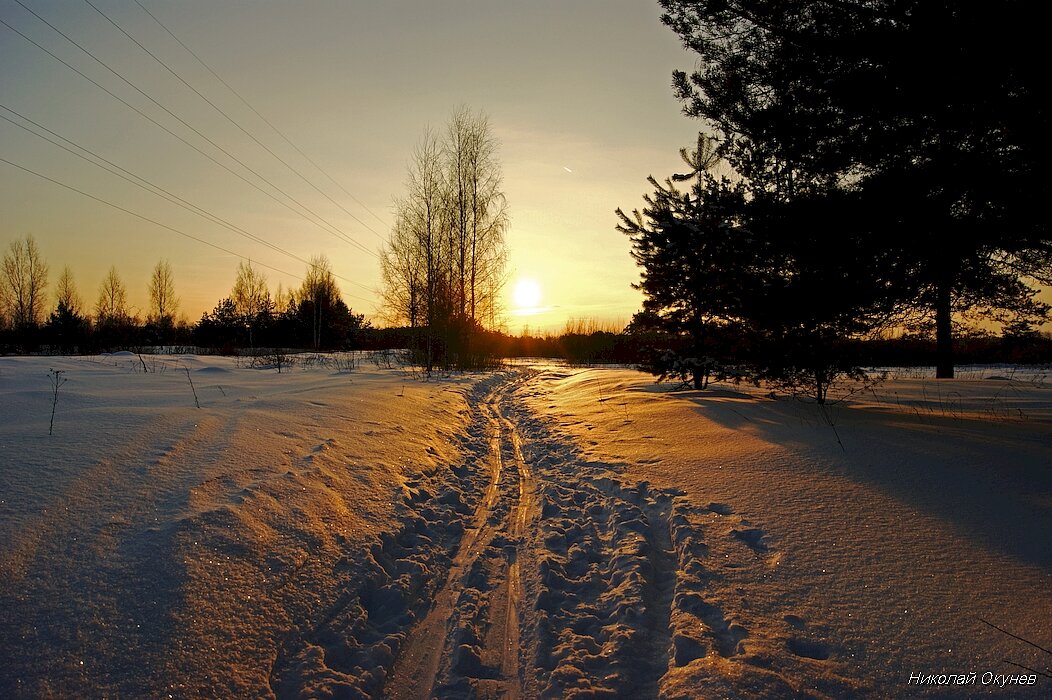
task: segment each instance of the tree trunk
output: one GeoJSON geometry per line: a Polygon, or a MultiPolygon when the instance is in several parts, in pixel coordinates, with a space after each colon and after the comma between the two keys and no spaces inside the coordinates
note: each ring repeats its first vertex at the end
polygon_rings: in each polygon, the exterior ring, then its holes
{"type": "Polygon", "coordinates": [[[953,340],[952,323],[951,292],[949,282],[940,281],[936,291],[936,378],[943,378],[952,379],[954,375],[953,340]]]}

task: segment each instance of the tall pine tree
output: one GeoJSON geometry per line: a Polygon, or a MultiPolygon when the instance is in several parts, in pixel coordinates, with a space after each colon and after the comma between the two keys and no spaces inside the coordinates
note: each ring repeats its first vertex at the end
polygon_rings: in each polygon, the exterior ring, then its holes
{"type": "Polygon", "coordinates": [[[1048,109],[1043,98],[1043,26],[1040,6],[1017,0],[981,4],[922,0],[852,1],[788,3],[777,0],[661,0],[665,21],[701,59],[695,72],[674,74],[674,85],[688,113],[712,123],[721,138],[721,154],[756,187],[784,193],[848,190],[860,193],[859,208],[874,238],[895,255],[885,260],[885,281],[899,303],[930,315],[935,321],[939,347],[938,376],[952,377],[952,312],[984,307],[1039,321],[1048,309],[1034,302],[1030,278],[1052,283],[1052,244],[1041,208],[1049,195],[1048,109]]]}

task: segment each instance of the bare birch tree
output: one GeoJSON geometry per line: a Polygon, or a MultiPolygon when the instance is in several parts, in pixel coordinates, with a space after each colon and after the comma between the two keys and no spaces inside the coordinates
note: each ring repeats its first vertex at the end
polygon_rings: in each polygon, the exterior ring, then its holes
{"type": "Polygon", "coordinates": [[[77,289],[71,268],[67,265],[63,269],[57,282],[56,293],[56,304],[59,309],[64,309],[74,316],[81,316],[84,312],[84,307],[83,300],[77,289]]]}
{"type": "Polygon", "coordinates": [[[346,308],[342,301],[340,291],[328,258],[322,254],[311,258],[297,297],[301,310],[309,311],[311,325],[311,341],[314,348],[319,349],[322,345],[323,329],[329,328],[340,314],[340,306],[346,308]]]}
{"type": "Polygon", "coordinates": [[[174,279],[171,267],[167,260],[160,260],[153,269],[148,288],[151,306],[149,316],[150,320],[168,327],[174,323],[174,318],[179,302],[175,295],[174,279]]]}
{"type": "Polygon", "coordinates": [[[99,293],[95,308],[97,322],[102,325],[121,323],[128,320],[130,316],[127,306],[127,291],[115,266],[112,266],[109,270],[99,289],[99,293]]]}
{"type": "Polygon", "coordinates": [[[475,324],[487,316],[494,316],[490,307],[497,303],[497,292],[502,285],[505,256],[504,234],[507,224],[506,200],[502,190],[502,171],[497,155],[498,145],[485,114],[462,107],[454,111],[448,125],[445,145],[451,210],[450,231],[454,256],[454,288],[457,315],[475,324]]]}
{"type": "Polygon", "coordinates": [[[499,309],[499,293],[504,281],[505,257],[504,234],[508,223],[497,145],[486,116],[461,108],[453,112],[441,141],[428,129],[413,153],[406,182],[406,195],[397,202],[395,225],[383,250],[381,268],[385,306],[389,319],[424,328],[424,363],[429,372],[436,358],[463,365],[471,360],[451,358],[449,354],[470,353],[470,338],[479,328],[495,325],[499,309]]]}
{"type": "Polygon", "coordinates": [[[259,315],[270,307],[271,303],[265,275],[251,266],[251,262],[242,261],[239,264],[236,278],[230,296],[235,312],[249,331],[249,346],[254,348],[254,331],[259,315]]]}
{"type": "Polygon", "coordinates": [[[265,275],[252,266],[250,261],[246,262],[242,261],[239,265],[236,278],[230,296],[237,314],[245,318],[253,318],[265,309],[270,299],[265,275]]]}
{"type": "Polygon", "coordinates": [[[6,314],[15,329],[38,326],[42,323],[45,313],[45,303],[48,280],[48,267],[32,235],[27,235],[25,239],[13,241],[3,258],[2,265],[3,277],[1,281],[3,288],[2,297],[6,314]]]}
{"type": "Polygon", "coordinates": [[[412,328],[421,327],[425,322],[423,285],[424,275],[424,261],[419,247],[417,234],[408,208],[400,205],[390,238],[383,250],[381,258],[382,296],[385,319],[393,324],[406,323],[412,328]]]}
{"type": "Polygon", "coordinates": [[[290,289],[286,289],[280,282],[275,292],[273,299],[275,309],[279,313],[285,313],[289,308],[294,299],[294,291],[290,289]]]}
{"type": "Polygon", "coordinates": [[[435,357],[436,329],[440,318],[441,302],[439,298],[440,293],[446,286],[443,282],[443,226],[447,207],[446,196],[446,185],[442,164],[442,148],[433,132],[428,129],[414,151],[406,183],[407,197],[400,203],[399,219],[405,222],[413,233],[422,268],[422,283],[424,320],[426,329],[425,348],[425,365],[428,372],[432,371],[435,357]]]}

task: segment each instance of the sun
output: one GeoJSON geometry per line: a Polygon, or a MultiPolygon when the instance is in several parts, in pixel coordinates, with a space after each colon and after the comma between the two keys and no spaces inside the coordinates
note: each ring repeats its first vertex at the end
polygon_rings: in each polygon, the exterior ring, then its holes
{"type": "Polygon", "coordinates": [[[516,284],[514,290],[513,297],[515,305],[518,309],[531,309],[539,306],[542,296],[541,288],[537,282],[530,278],[522,278],[516,284]]]}

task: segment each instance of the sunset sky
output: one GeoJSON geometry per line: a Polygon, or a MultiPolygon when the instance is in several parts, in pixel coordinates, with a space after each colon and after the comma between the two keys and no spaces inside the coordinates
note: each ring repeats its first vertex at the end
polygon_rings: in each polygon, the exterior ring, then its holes
{"type": "Polygon", "coordinates": [[[173,266],[181,314],[193,321],[229,293],[240,258],[263,266],[272,289],[298,286],[307,257],[328,255],[351,308],[375,316],[380,272],[375,254],[389,231],[393,200],[402,193],[409,154],[427,126],[440,129],[453,109],[462,105],[487,113],[499,142],[510,212],[507,327],[557,331],[568,318],[627,322],[642,299],[629,285],[638,278],[626,237],[616,231],[614,209],[640,206],[648,175],[665,176],[680,169],[678,149],[693,142],[700,124],[683,116],[669,86],[672,70],[694,65],[672,32],[660,24],[657,3],[636,0],[506,1],[251,2],[90,0],[100,10],[234,120],[230,122],[84,1],[1,0],[0,19],[264,190],[269,187],[24,9],[24,4],[166,108],[336,228],[311,223],[192,149],[0,23],[0,116],[21,123],[15,112],[296,257],[290,257],[147,193],[0,118],[0,157],[146,217],[154,224],[0,162],[0,246],[32,233],[50,264],[52,286],[67,263],[89,308],[107,269],[115,264],[128,288],[132,306],[145,312],[149,271],[163,257],[173,266]],[[219,82],[144,11],[144,7],[340,185],[335,185],[219,82]],[[516,313],[516,303],[537,298],[538,314],[516,313]],[[306,177],[307,182],[246,135],[241,127],[306,177]],[[536,288],[515,302],[522,278],[534,280],[536,288]],[[224,248],[218,250],[163,226],[224,248]]]}

